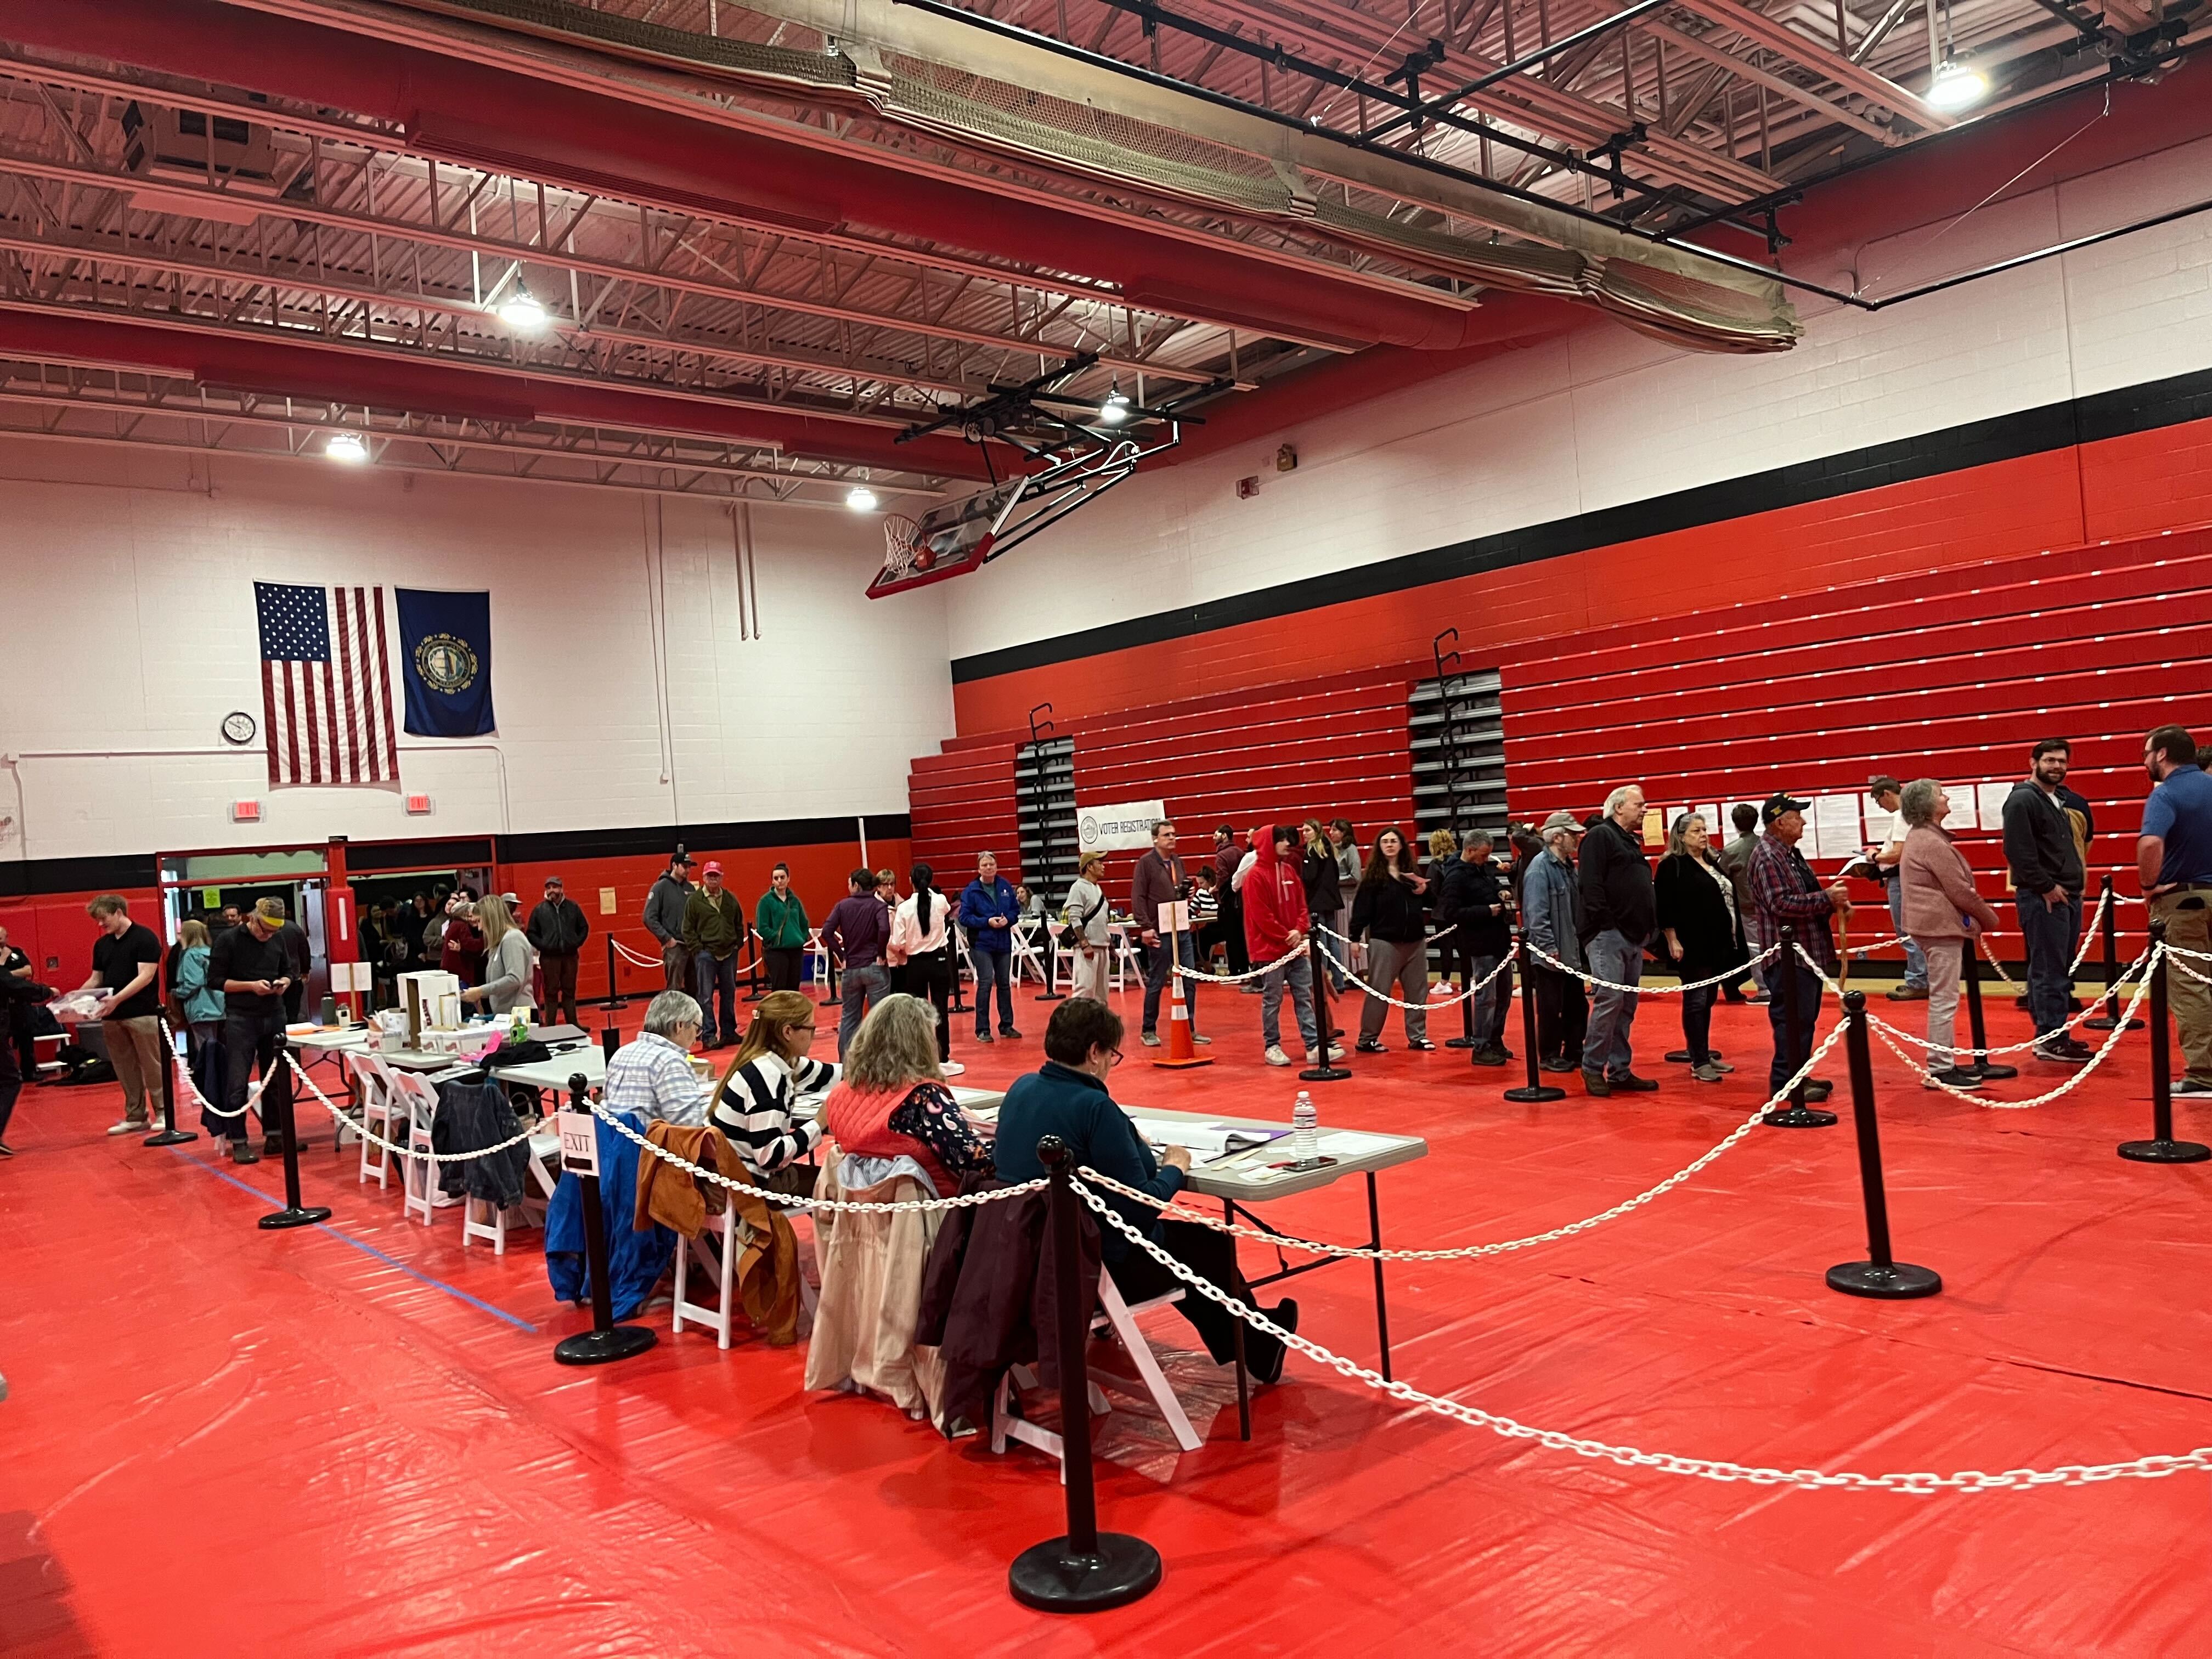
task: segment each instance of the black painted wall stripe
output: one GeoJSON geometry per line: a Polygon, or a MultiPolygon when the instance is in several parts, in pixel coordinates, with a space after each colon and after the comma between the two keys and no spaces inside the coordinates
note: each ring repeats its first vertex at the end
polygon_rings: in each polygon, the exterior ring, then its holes
{"type": "MultiPolygon", "coordinates": [[[[497,837],[350,843],[348,851],[349,872],[359,875],[426,868],[669,854],[679,842],[699,855],[715,851],[833,845],[854,840],[854,817],[768,820],[713,824],[558,831],[497,837]]],[[[152,888],[159,883],[155,854],[0,861],[0,902],[52,895],[152,888]]],[[[907,814],[870,814],[863,821],[870,842],[909,838],[911,823],[907,814]]]]}
{"type": "Polygon", "coordinates": [[[2212,370],[2200,372],[2038,408],[1301,580],[1195,606],[1176,609],[953,660],[951,677],[957,684],[1165,641],[1667,533],[2196,420],[2212,418],[2212,370]]]}

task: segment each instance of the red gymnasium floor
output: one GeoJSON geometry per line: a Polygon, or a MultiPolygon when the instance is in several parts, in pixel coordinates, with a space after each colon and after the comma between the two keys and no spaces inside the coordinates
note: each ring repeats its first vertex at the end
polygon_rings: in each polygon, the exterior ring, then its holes
{"type": "MultiPolygon", "coordinates": [[[[176,1152],[103,1138],[112,1091],[28,1095],[0,1180],[9,1299],[1,1315],[0,1649],[10,1655],[1164,1654],[2080,1656],[2205,1653],[2212,1608],[2207,1475],[1940,1497],[1797,1492],[1623,1468],[1511,1441],[1397,1406],[1302,1358],[1259,1402],[1249,1447],[1221,1413],[1204,1449],[1163,1468],[1130,1454],[1101,1471],[1103,1515],[1162,1550],[1165,1583],[1137,1607],[1079,1621],[1046,1621],[1006,1595],[1007,1560],[1060,1527],[1060,1488],[1042,1458],[945,1442],[878,1403],[802,1393],[800,1354],[685,1334],[623,1366],[576,1373],[551,1363],[551,1343],[586,1322],[550,1297],[533,1234],[504,1261],[460,1249],[451,1212],[428,1231],[333,1160],[326,1132],[306,1159],[311,1195],[336,1207],[334,1229],[270,1235],[252,1224],[280,1184],[273,1161],[233,1177],[202,1139],[176,1152]]],[[[1851,1133],[1760,1131],[1685,1188],[1586,1235],[1500,1259],[1390,1269],[1399,1374],[1426,1389],[1578,1436],[1778,1468],[1926,1471],[2107,1462],[2212,1444],[2204,1291],[2212,1170],[2124,1164],[2114,1143],[2147,1132],[2142,1035],[2072,1097],[2013,1115],[1924,1093],[1877,1048],[1899,1252],[1944,1273],[1942,1297],[1887,1305],[1828,1292],[1822,1269],[1863,1253],[1851,1133]]],[[[1443,1246],[1541,1231],[1632,1194],[1716,1141],[1755,1103],[1764,1014],[1723,1008],[1717,1040],[1746,1066],[1722,1087],[1694,1088],[1672,1066],[1657,1096],[1516,1108],[1453,1052],[1356,1060],[1358,1078],[1322,1094],[1325,1123],[1423,1132],[1434,1156],[1382,1177],[1385,1228],[1396,1244],[1443,1246]]],[[[1217,1066],[1177,1076],[1130,1064],[1121,1092],[1159,1105],[1286,1115],[1296,1084],[1259,1064],[1254,999],[1207,995],[1217,1066]]],[[[1354,1264],[1300,1280],[1307,1334],[1364,1362],[1375,1346],[1367,1271],[1354,1264]]],[[[1280,1207],[1282,1222],[1357,1237],[1358,1195],[1350,1183],[1280,1207]]],[[[1024,1002],[1030,1039],[963,1054],[980,1083],[1036,1065],[1044,1008],[1024,1002]]],[[[1680,1042],[1673,1004],[1650,1000],[1639,1023],[1645,1056],[1680,1042]]],[[[2031,1062],[2015,1097],[2064,1075],[2031,1062]]],[[[2023,1029],[2008,1005],[1993,1014],[2002,1041],[2023,1029]]]]}

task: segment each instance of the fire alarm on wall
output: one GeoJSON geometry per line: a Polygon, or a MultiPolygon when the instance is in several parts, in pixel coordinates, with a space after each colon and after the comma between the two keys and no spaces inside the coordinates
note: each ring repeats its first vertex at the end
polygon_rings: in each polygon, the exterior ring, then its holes
{"type": "Polygon", "coordinates": [[[1257,495],[1261,481],[1256,475],[1238,479],[1236,483],[1236,492],[1238,499],[1249,499],[1257,495]]]}
{"type": "Polygon", "coordinates": [[[405,811],[410,815],[428,815],[432,811],[431,798],[426,793],[410,793],[405,798],[405,811]]]}
{"type": "Polygon", "coordinates": [[[234,823],[254,823],[261,820],[261,803],[256,799],[240,799],[233,801],[231,813],[234,823]]]}
{"type": "Polygon", "coordinates": [[[1294,446],[1285,443],[1279,447],[1275,458],[1276,470],[1279,472],[1286,472],[1297,469],[1298,459],[1294,446]]]}

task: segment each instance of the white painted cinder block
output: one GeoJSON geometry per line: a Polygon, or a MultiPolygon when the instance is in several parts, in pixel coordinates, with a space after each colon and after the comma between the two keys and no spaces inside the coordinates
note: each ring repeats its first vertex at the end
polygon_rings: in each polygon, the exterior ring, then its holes
{"type": "Polygon", "coordinates": [[[876,604],[861,596],[881,557],[879,520],[836,511],[754,506],[761,639],[740,638],[732,522],[720,505],[547,486],[345,471],[223,458],[185,458],[13,440],[0,442],[0,754],[21,757],[22,812],[0,775],[0,813],[21,820],[0,834],[0,855],[41,858],[384,837],[903,812],[908,761],[951,732],[951,702],[941,589],[876,604]],[[261,716],[254,580],[353,586],[403,586],[483,588],[491,593],[497,734],[469,744],[400,735],[404,782],[437,799],[434,820],[408,819],[400,793],[269,787],[260,750],[227,750],[217,727],[230,709],[261,716]],[[260,824],[232,824],[228,803],[248,796],[264,802],[260,824]]]}
{"type": "MultiPolygon", "coordinates": [[[[2212,216],[2199,216],[1872,314],[1800,295],[1806,336],[1793,352],[1755,359],[1692,353],[1616,328],[1593,327],[1352,408],[1315,414],[1219,455],[1139,477],[971,578],[948,586],[950,647],[958,658],[1263,587],[2212,366],[2212,216]],[[1269,458],[1283,441],[1297,445],[1299,469],[1278,476],[1269,458]],[[1239,501],[1234,480],[1259,474],[1259,495],[1239,501]]],[[[2178,149],[1997,204],[1958,224],[1916,227],[1844,254],[1817,280],[1892,292],[2202,198],[2212,158],[2209,142],[2178,149]]]]}

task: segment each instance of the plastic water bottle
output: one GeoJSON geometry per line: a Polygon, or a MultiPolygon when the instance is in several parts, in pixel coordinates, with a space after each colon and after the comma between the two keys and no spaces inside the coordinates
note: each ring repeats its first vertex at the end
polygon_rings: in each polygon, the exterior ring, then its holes
{"type": "Polygon", "coordinates": [[[1293,1161],[1301,1166],[1318,1162],[1317,1128],[1317,1115],[1309,1091],[1301,1091],[1297,1097],[1292,1117],[1292,1146],[1293,1161]]]}

